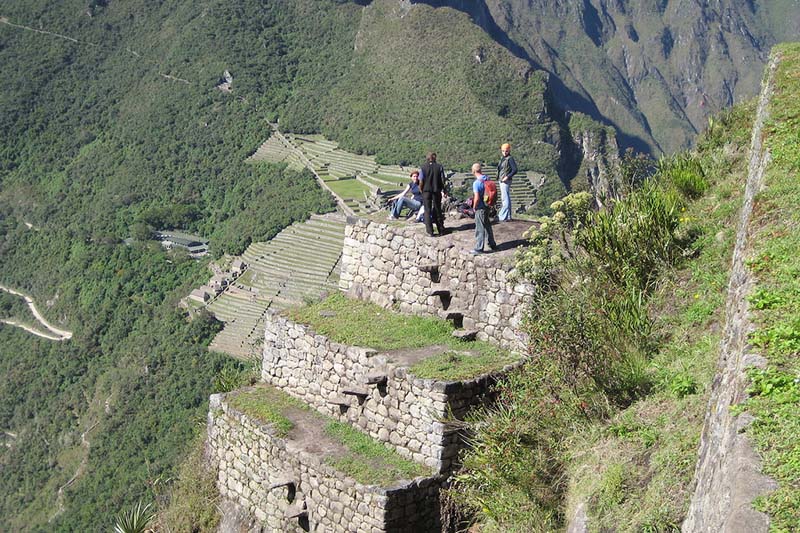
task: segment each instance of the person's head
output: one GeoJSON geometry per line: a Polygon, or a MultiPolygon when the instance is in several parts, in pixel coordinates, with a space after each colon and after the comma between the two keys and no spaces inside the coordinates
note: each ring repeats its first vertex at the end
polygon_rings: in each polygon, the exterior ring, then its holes
{"type": "Polygon", "coordinates": [[[505,156],[509,155],[511,151],[511,145],[508,143],[503,143],[500,148],[502,154],[505,156]]]}
{"type": "Polygon", "coordinates": [[[433,163],[436,162],[437,158],[437,154],[434,152],[429,152],[426,157],[426,160],[433,163]]]}
{"type": "Polygon", "coordinates": [[[481,163],[474,163],[471,168],[473,175],[477,176],[482,174],[482,167],[481,163]]]}
{"type": "Polygon", "coordinates": [[[419,179],[419,171],[415,170],[410,173],[410,177],[412,181],[418,181],[419,179]]]}

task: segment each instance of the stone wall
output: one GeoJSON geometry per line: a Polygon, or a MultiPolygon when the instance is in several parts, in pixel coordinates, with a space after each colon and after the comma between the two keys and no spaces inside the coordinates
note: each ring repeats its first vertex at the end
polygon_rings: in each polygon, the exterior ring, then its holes
{"type": "Polygon", "coordinates": [[[419,478],[388,488],[362,485],[323,463],[319,456],[292,448],[290,441],[276,437],[269,425],[250,418],[227,405],[224,395],[212,395],[208,420],[208,451],[211,459],[218,468],[218,488],[222,497],[236,504],[253,516],[260,525],[260,531],[302,532],[307,531],[375,533],[382,532],[437,532],[441,530],[439,514],[439,493],[442,477],[419,478]]]}
{"type": "Polygon", "coordinates": [[[274,312],[267,312],[262,368],[262,380],[302,400],[321,412],[357,427],[374,438],[392,445],[401,455],[425,464],[442,473],[450,470],[462,444],[462,434],[440,421],[447,417],[462,418],[470,408],[485,401],[485,395],[498,376],[485,376],[462,382],[450,382],[416,378],[408,372],[407,367],[393,363],[388,356],[370,349],[343,345],[316,333],[307,326],[296,323],[274,312]]]}
{"type": "Polygon", "coordinates": [[[477,339],[490,340],[508,348],[524,350],[527,343],[525,338],[518,330],[525,307],[523,303],[534,293],[534,287],[527,283],[510,283],[508,277],[514,266],[492,255],[475,257],[441,239],[429,238],[408,227],[401,227],[348,217],[342,258],[340,288],[352,297],[370,301],[385,307],[396,304],[402,312],[445,317],[448,313],[463,316],[463,328],[477,331],[477,339]]]}
{"type": "Polygon", "coordinates": [[[762,475],[760,459],[742,429],[753,420],[747,413],[737,414],[731,408],[745,400],[749,382],[746,373],[748,367],[765,365],[765,361],[750,349],[748,336],[752,329],[747,300],[753,285],[753,280],[744,263],[748,249],[749,231],[755,196],[763,188],[764,172],[771,156],[762,144],[762,126],[765,122],[778,58],[773,55],[767,68],[752,133],[747,184],[737,232],[726,304],[726,321],[716,374],[709,399],[695,474],[695,490],[681,531],[690,532],[723,531],[756,533],[769,531],[769,519],[767,515],[754,509],[752,503],[757,497],[778,488],[775,481],[762,475]]]}

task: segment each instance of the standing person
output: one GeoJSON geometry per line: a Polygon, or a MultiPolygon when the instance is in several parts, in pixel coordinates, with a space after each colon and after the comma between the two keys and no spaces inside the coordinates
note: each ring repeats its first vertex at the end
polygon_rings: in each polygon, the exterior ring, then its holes
{"type": "Polygon", "coordinates": [[[419,171],[415,170],[410,173],[411,181],[403,191],[393,198],[394,203],[391,214],[389,218],[396,221],[405,205],[413,212],[418,211],[422,205],[422,195],[420,187],[419,171]],[[413,198],[406,198],[405,195],[410,191],[413,198]]]}
{"type": "Polygon", "coordinates": [[[427,234],[434,237],[433,228],[433,223],[435,222],[440,236],[445,234],[444,222],[441,203],[445,187],[445,175],[443,167],[436,160],[436,153],[432,152],[426,156],[426,163],[421,167],[421,172],[424,177],[421,182],[421,186],[424,209],[424,218],[427,234]]]}
{"type": "Polygon", "coordinates": [[[494,237],[489,214],[489,210],[484,200],[486,176],[482,172],[482,167],[480,163],[476,163],[472,165],[471,169],[475,179],[473,183],[473,205],[475,213],[475,232],[476,240],[474,249],[470,253],[473,255],[483,254],[484,244],[487,239],[489,246],[492,251],[497,250],[497,245],[494,237]]]}
{"type": "Polygon", "coordinates": [[[511,147],[510,143],[505,143],[500,146],[501,152],[501,158],[497,167],[497,175],[500,186],[502,206],[498,214],[498,219],[502,222],[512,220],[511,215],[511,203],[510,190],[513,178],[517,171],[517,166],[514,158],[510,155],[511,147]]]}

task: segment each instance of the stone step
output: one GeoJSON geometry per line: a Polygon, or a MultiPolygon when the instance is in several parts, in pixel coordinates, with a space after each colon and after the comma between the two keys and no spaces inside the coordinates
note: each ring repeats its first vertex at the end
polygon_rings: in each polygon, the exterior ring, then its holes
{"type": "Polygon", "coordinates": [[[426,264],[420,264],[418,267],[421,272],[427,273],[431,273],[438,272],[440,268],[441,265],[437,264],[430,263],[426,264]]]}
{"type": "Polygon", "coordinates": [[[361,398],[365,398],[370,395],[370,391],[366,389],[361,388],[352,386],[347,386],[341,389],[341,393],[344,395],[355,396],[361,398]]]}
{"type": "Polygon", "coordinates": [[[439,312],[439,316],[444,319],[452,322],[454,326],[458,329],[462,328],[464,320],[465,314],[463,311],[457,310],[443,310],[439,312]]]}
{"type": "Polygon", "coordinates": [[[296,485],[295,481],[290,478],[283,478],[279,477],[271,483],[267,484],[267,490],[270,491],[283,487],[291,487],[296,485]]]}
{"type": "Polygon", "coordinates": [[[382,386],[386,384],[388,380],[388,375],[381,373],[369,373],[364,376],[364,383],[368,385],[375,385],[382,386]]]}
{"type": "Polygon", "coordinates": [[[284,517],[288,519],[292,519],[299,518],[302,516],[307,516],[308,512],[304,501],[299,503],[290,505],[284,512],[284,517]]]}
{"type": "Polygon", "coordinates": [[[478,332],[476,330],[458,329],[452,332],[453,337],[457,338],[464,341],[474,341],[476,338],[478,332]]]}
{"type": "Polygon", "coordinates": [[[452,292],[448,289],[437,285],[433,285],[430,289],[428,295],[435,297],[450,296],[452,292]]]}

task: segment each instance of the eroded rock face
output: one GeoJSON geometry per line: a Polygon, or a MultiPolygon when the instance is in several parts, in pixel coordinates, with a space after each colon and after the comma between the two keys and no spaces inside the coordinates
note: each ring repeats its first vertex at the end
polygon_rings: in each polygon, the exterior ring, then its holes
{"type": "Polygon", "coordinates": [[[748,178],[738,231],[728,292],[725,332],[721,348],[717,374],[713,384],[704,426],[695,478],[696,486],[689,511],[681,530],[687,532],[703,532],[720,531],[753,533],[766,532],[769,527],[768,516],[753,509],[752,502],[758,496],[776,488],[777,484],[760,473],[760,460],[742,431],[750,421],[746,414],[734,415],[731,408],[745,400],[748,382],[745,372],[748,367],[764,365],[763,359],[749,350],[748,335],[752,328],[748,313],[747,297],[751,291],[753,280],[745,266],[745,257],[748,246],[749,225],[755,196],[763,185],[763,174],[770,157],[761,143],[761,128],[764,121],[777,59],[773,58],[769,66],[753,130],[748,178]]]}
{"type": "Polygon", "coordinates": [[[572,132],[572,139],[576,146],[580,157],[580,163],[575,176],[572,181],[572,190],[581,190],[585,188],[591,192],[598,202],[602,202],[603,198],[616,198],[619,186],[614,177],[618,175],[619,161],[619,150],[615,136],[603,128],[596,128],[592,130],[580,130],[572,132]]]}

